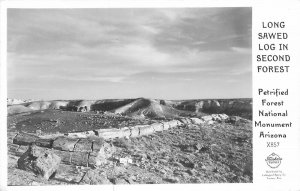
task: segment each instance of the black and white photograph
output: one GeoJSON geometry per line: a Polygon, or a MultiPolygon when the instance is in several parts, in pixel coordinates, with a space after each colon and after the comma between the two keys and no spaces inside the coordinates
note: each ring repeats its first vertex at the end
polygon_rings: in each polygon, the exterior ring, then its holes
{"type": "Polygon", "coordinates": [[[78,185],[175,184],[237,183],[253,183],[252,102],[252,7],[139,8],[7,8],[7,186],[78,185]]]}

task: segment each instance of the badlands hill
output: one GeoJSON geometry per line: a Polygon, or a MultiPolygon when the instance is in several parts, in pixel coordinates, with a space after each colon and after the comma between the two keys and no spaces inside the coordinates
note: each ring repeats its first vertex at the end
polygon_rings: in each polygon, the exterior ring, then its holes
{"type": "Polygon", "coordinates": [[[16,99],[12,98],[14,99],[8,98],[7,101],[7,105],[11,105],[20,104],[28,102],[32,102],[34,100],[28,100],[16,99]]]}
{"type": "Polygon", "coordinates": [[[125,99],[103,100],[65,100],[43,101],[37,101],[14,104],[8,104],[8,114],[11,115],[25,112],[52,109],[70,111],[88,112],[92,111],[107,112],[133,117],[164,118],[172,118],[192,113],[201,115],[201,113],[225,113],[231,115],[236,115],[251,119],[252,117],[252,99],[221,99],[189,100],[162,100],[152,99],[139,98],[135,99],[125,99]]]}

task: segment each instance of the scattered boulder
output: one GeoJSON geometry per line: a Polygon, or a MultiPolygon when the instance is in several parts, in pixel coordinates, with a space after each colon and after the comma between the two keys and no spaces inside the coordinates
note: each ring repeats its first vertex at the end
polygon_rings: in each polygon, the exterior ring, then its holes
{"type": "Polygon", "coordinates": [[[40,175],[46,179],[48,180],[57,170],[59,166],[61,159],[60,157],[55,154],[52,150],[36,146],[37,145],[33,145],[28,148],[28,149],[18,160],[18,168],[25,170],[33,171],[36,174],[40,175]]]}
{"type": "Polygon", "coordinates": [[[186,152],[197,152],[201,150],[203,146],[201,143],[196,143],[192,144],[182,144],[177,146],[183,151],[186,152]]]}
{"type": "Polygon", "coordinates": [[[200,151],[204,146],[204,145],[198,142],[198,143],[193,144],[193,146],[196,151],[200,151]]]}
{"type": "Polygon", "coordinates": [[[175,177],[171,177],[171,176],[167,178],[162,179],[165,181],[171,183],[179,183],[180,179],[179,181],[179,178],[175,177]]]}
{"type": "Polygon", "coordinates": [[[149,158],[150,160],[151,157],[146,154],[142,152],[137,152],[132,155],[133,156],[135,160],[142,161],[148,160],[146,159],[149,158]]]}
{"type": "Polygon", "coordinates": [[[194,176],[196,175],[197,171],[193,169],[189,169],[186,171],[189,175],[194,176]]]}
{"type": "Polygon", "coordinates": [[[86,169],[82,169],[72,165],[65,165],[61,164],[58,169],[55,175],[54,179],[57,180],[72,183],[79,183],[83,178],[87,170],[86,169]]]}
{"type": "Polygon", "coordinates": [[[182,160],[178,161],[185,167],[190,168],[194,169],[192,168],[197,168],[198,166],[199,165],[195,163],[188,160],[182,160]]]}
{"type": "Polygon", "coordinates": [[[92,169],[88,171],[83,178],[81,182],[83,184],[88,184],[92,185],[101,184],[112,184],[107,177],[105,173],[97,169],[92,169]]]}
{"type": "Polygon", "coordinates": [[[111,179],[111,182],[114,184],[129,184],[129,182],[128,182],[123,178],[115,178],[111,179]]]}

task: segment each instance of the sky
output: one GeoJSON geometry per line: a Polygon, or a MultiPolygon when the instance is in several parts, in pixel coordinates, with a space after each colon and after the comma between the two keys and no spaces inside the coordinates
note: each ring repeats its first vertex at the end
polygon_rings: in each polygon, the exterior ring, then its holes
{"type": "Polygon", "coordinates": [[[7,40],[7,66],[8,98],[53,100],[58,99],[100,99],[123,98],[136,98],[140,97],[162,99],[190,99],[213,98],[252,98],[252,83],[251,48],[252,13],[251,8],[207,8],[133,9],[126,8],[118,9],[8,9],[7,40]]]}

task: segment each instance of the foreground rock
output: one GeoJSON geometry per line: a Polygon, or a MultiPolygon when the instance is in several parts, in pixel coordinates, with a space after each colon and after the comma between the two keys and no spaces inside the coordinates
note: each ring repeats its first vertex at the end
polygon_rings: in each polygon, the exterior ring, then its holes
{"type": "Polygon", "coordinates": [[[99,184],[112,184],[108,179],[105,173],[97,169],[93,169],[95,170],[90,170],[85,174],[84,178],[83,178],[81,183],[84,184],[88,184],[92,185],[99,184]]]}
{"type": "Polygon", "coordinates": [[[61,160],[60,157],[55,154],[52,150],[36,146],[37,145],[33,145],[28,148],[28,150],[19,158],[18,163],[18,168],[25,170],[33,171],[36,174],[40,175],[46,179],[49,179],[57,170],[59,166],[61,160]]]}
{"type": "MultiPolygon", "coordinates": [[[[103,143],[97,152],[91,152],[89,156],[88,162],[90,166],[96,167],[101,165],[107,163],[107,159],[112,156],[112,155],[115,151],[115,147],[111,144],[104,142],[103,143]]],[[[95,143],[94,144],[95,146],[95,143]]]]}

